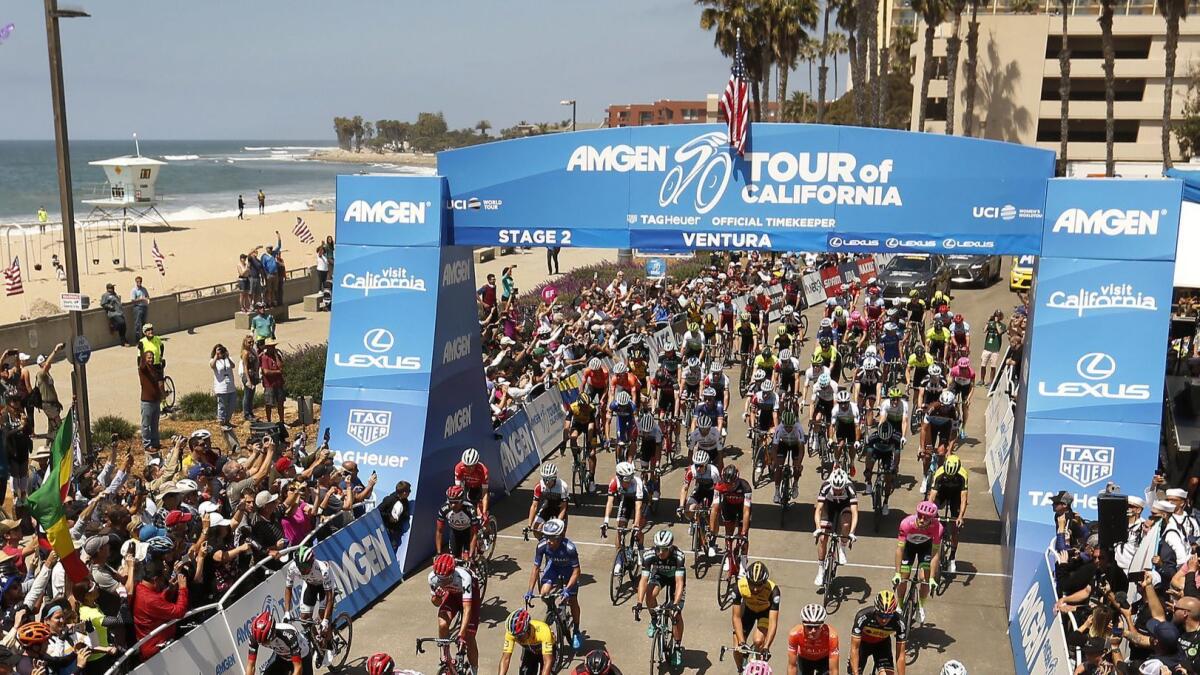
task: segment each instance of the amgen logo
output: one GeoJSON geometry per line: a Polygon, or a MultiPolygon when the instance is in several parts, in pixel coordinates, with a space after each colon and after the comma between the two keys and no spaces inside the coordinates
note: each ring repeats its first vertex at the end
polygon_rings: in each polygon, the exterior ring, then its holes
{"type": "Polygon", "coordinates": [[[1064,232],[1068,234],[1102,234],[1107,236],[1130,235],[1156,235],[1159,227],[1159,218],[1167,213],[1166,208],[1152,211],[1109,209],[1098,210],[1088,213],[1081,209],[1068,209],[1059,216],[1053,228],[1054,233],[1064,232]]]}
{"type": "Polygon", "coordinates": [[[370,202],[363,200],[355,200],[347,208],[343,217],[343,222],[394,224],[424,224],[426,220],[426,211],[431,202],[418,202],[386,200],[382,201],[370,202]]]}

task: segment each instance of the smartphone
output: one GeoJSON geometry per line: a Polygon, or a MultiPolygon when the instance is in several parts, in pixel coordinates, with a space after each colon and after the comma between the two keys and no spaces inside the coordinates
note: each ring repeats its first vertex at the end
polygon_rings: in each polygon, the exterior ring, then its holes
{"type": "Polygon", "coordinates": [[[329,444],[331,433],[330,427],[326,427],[323,434],[323,441],[326,446],[329,444]]]}
{"type": "Polygon", "coordinates": [[[1145,571],[1138,571],[1134,572],[1131,572],[1127,574],[1128,581],[1136,584],[1141,582],[1145,575],[1145,571]]]}
{"type": "Polygon", "coordinates": [[[1123,625],[1118,624],[1113,627],[1112,631],[1112,635],[1119,638],[1123,636],[1124,630],[1123,625]]]}

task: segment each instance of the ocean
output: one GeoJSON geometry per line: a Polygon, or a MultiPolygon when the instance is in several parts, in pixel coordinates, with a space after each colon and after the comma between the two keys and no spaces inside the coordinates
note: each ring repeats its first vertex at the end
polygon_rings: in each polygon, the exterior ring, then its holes
{"type": "MultiPolygon", "coordinates": [[[[141,155],[168,162],[161,170],[157,184],[161,202],[157,208],[169,221],[202,219],[235,215],[237,195],[244,195],[248,210],[256,209],[256,194],[260,188],[267,194],[267,210],[273,212],[310,208],[332,210],[336,175],[369,171],[432,175],[432,168],[385,165],[348,164],[305,160],[313,150],[335,147],[330,141],[259,141],[255,140],[199,141],[168,141],[140,140],[141,155]]],[[[53,141],[0,141],[0,224],[35,222],[37,209],[44,205],[54,222],[60,220],[55,145],[53,141]]],[[[91,209],[80,200],[100,196],[106,180],[102,168],[87,165],[91,161],[135,154],[133,139],[114,141],[77,140],[70,143],[76,219],[86,218],[91,209]]]]}

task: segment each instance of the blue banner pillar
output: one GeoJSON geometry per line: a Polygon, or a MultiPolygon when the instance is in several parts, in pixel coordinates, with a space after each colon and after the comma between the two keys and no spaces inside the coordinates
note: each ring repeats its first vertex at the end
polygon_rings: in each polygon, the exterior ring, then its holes
{"type": "Polygon", "coordinates": [[[1046,565],[1046,549],[1056,534],[1051,498],[1062,489],[1075,494],[1074,509],[1086,519],[1096,519],[1097,496],[1111,480],[1128,492],[1141,493],[1157,463],[1168,327],[1182,184],[1173,180],[1053,180],[1048,185],[1041,256],[1036,269],[1028,343],[1024,348],[1014,441],[1003,520],[1011,558],[1006,561],[1012,574],[1009,601],[1010,631],[1018,673],[1036,672],[1048,649],[1042,624],[1028,617],[1055,614],[1030,605],[1054,600],[1052,594],[1034,590],[1046,565]]]}
{"type": "Polygon", "coordinates": [[[474,271],[470,248],[447,246],[446,182],[440,177],[368,175],[337,178],[336,255],[333,273],[333,303],[321,421],[331,431],[331,445],[339,461],[356,460],[364,481],[371,471],[378,471],[377,500],[393,491],[399,480],[413,485],[411,526],[398,554],[404,573],[426,562],[434,550],[433,518],[464,447],[478,448],[484,463],[495,471],[499,466],[499,450],[493,435],[480,360],[481,348],[476,312],[474,271]]]}

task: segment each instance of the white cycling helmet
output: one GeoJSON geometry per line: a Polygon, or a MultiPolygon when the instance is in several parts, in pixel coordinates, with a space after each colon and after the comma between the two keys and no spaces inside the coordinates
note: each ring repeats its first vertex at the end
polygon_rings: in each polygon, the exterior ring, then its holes
{"type": "Polygon", "coordinates": [[[703,397],[716,397],[716,389],[710,386],[704,388],[701,393],[703,397]]]}
{"type": "Polygon", "coordinates": [[[708,452],[702,449],[698,449],[693,452],[692,462],[694,465],[701,466],[707,464],[710,459],[708,452]]]}
{"type": "Polygon", "coordinates": [[[619,362],[614,365],[613,370],[613,374],[623,374],[628,372],[628,366],[623,362],[619,362]]]}
{"type": "Polygon", "coordinates": [[[933,376],[938,376],[942,375],[942,367],[936,363],[929,366],[928,371],[928,375],[933,376]]]}
{"type": "Polygon", "coordinates": [[[940,403],[944,405],[952,405],[956,402],[956,398],[955,394],[951,391],[947,390],[943,390],[939,398],[940,403]]]}
{"type": "Polygon", "coordinates": [[[474,448],[467,448],[462,452],[461,462],[466,466],[473,466],[477,464],[480,459],[478,451],[474,448]]]}
{"type": "Polygon", "coordinates": [[[715,373],[719,373],[723,370],[719,361],[714,360],[710,366],[710,372],[715,373]]]}
{"type": "Polygon", "coordinates": [[[794,311],[794,307],[791,305],[785,305],[782,311],[785,314],[790,314],[794,311]]]}
{"type": "Polygon", "coordinates": [[[647,412],[642,415],[639,420],[639,430],[644,434],[651,434],[655,424],[655,419],[653,415],[647,412]]]}
{"type": "Polygon", "coordinates": [[[666,548],[672,546],[673,542],[673,533],[669,530],[664,529],[657,532],[654,537],[653,543],[655,548],[666,548]]]}
{"type": "Polygon", "coordinates": [[[898,328],[897,324],[891,322],[886,322],[883,327],[885,331],[890,332],[896,331],[898,328]]]}
{"type": "Polygon", "coordinates": [[[701,415],[697,417],[697,427],[700,429],[707,429],[712,428],[713,424],[712,418],[707,415],[701,415]]]}
{"type": "Polygon", "coordinates": [[[801,613],[801,622],[806,625],[815,626],[825,623],[827,616],[827,611],[820,605],[815,603],[811,603],[804,606],[801,613]]]}
{"type": "Polygon", "coordinates": [[[818,378],[817,382],[817,386],[824,388],[830,386],[832,381],[828,373],[822,373],[818,378]]]}
{"type": "Polygon", "coordinates": [[[629,462],[621,462],[616,465],[616,473],[618,477],[627,478],[634,476],[635,468],[633,464],[629,462]]]}
{"type": "Polygon", "coordinates": [[[831,318],[826,317],[821,319],[820,324],[820,328],[832,328],[833,323],[831,318]]]}
{"type": "Polygon", "coordinates": [[[615,403],[620,406],[629,405],[631,402],[631,398],[629,394],[625,391],[621,391],[617,393],[615,399],[615,403]]]}
{"type": "Polygon", "coordinates": [[[835,397],[836,402],[840,404],[848,404],[851,400],[851,396],[849,391],[843,389],[838,391],[835,397]]]}
{"type": "Polygon", "coordinates": [[[845,470],[839,468],[833,470],[830,474],[828,480],[831,486],[836,489],[845,489],[850,483],[849,477],[845,470]]]}
{"type": "Polygon", "coordinates": [[[768,380],[764,380],[760,387],[760,390],[765,393],[769,393],[773,391],[774,385],[772,381],[768,380]]]}
{"type": "Polygon", "coordinates": [[[874,370],[878,369],[879,365],[878,360],[872,356],[867,356],[863,361],[862,366],[861,366],[863,370],[874,370]]]}
{"type": "Polygon", "coordinates": [[[865,355],[869,355],[873,356],[877,355],[877,349],[876,345],[869,345],[865,351],[865,355]]]}
{"type": "Polygon", "coordinates": [[[838,303],[836,298],[828,298],[826,304],[831,307],[837,306],[838,303]]]}
{"type": "Polygon", "coordinates": [[[588,368],[593,370],[597,370],[603,367],[602,361],[598,358],[593,357],[588,363],[588,368]]]}
{"type": "Polygon", "coordinates": [[[765,380],[767,374],[762,370],[756,370],[753,376],[753,381],[758,382],[765,380]]]}
{"type": "Polygon", "coordinates": [[[542,534],[547,537],[561,537],[565,530],[565,524],[561,519],[553,518],[546,521],[543,525],[542,530],[542,534]]]}
{"type": "Polygon", "coordinates": [[[968,672],[965,666],[960,662],[956,660],[950,660],[945,663],[940,671],[940,675],[967,675],[968,672]]]}
{"type": "Polygon", "coordinates": [[[686,366],[691,369],[696,369],[701,367],[701,363],[699,358],[694,356],[688,358],[686,362],[686,366]]]}
{"type": "Polygon", "coordinates": [[[785,361],[791,359],[791,353],[790,349],[784,348],[786,349],[781,349],[778,355],[780,360],[785,361]]]}
{"type": "Polygon", "coordinates": [[[555,478],[558,474],[558,468],[556,464],[550,462],[546,462],[541,466],[540,475],[543,478],[555,478]]]}

